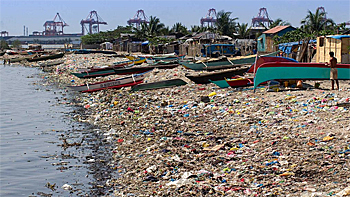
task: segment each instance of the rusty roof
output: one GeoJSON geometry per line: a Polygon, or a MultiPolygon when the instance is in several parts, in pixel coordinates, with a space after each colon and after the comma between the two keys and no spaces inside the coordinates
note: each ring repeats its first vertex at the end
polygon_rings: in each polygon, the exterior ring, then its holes
{"type": "Polygon", "coordinates": [[[268,34],[274,34],[291,26],[289,25],[285,26],[277,26],[273,28],[263,32],[263,33],[268,34]]]}

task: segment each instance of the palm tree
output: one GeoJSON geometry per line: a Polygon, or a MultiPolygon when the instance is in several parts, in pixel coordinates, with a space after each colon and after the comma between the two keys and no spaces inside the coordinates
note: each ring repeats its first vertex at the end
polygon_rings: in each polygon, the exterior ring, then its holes
{"type": "Polygon", "coordinates": [[[238,23],[237,28],[237,34],[239,35],[236,37],[242,39],[247,38],[249,37],[251,28],[249,27],[248,29],[248,23],[241,23],[243,24],[238,23]]]}
{"type": "Polygon", "coordinates": [[[239,19],[237,18],[230,18],[230,16],[232,12],[225,12],[224,10],[217,12],[217,20],[216,24],[218,32],[223,35],[232,36],[236,29],[236,24],[235,20],[239,19]]]}
{"type": "Polygon", "coordinates": [[[325,17],[326,13],[321,11],[318,8],[315,13],[312,13],[309,9],[308,11],[308,15],[301,21],[302,27],[303,30],[311,35],[316,36],[316,37],[320,35],[320,32],[329,29],[334,26],[335,23],[334,23],[332,19],[326,19],[325,17]]]}
{"type": "Polygon", "coordinates": [[[185,35],[189,33],[188,32],[186,27],[180,23],[175,23],[172,28],[171,31],[172,33],[181,34],[185,35]]]}
{"type": "Polygon", "coordinates": [[[268,24],[270,26],[266,27],[263,23],[260,23],[260,26],[264,27],[266,30],[269,29],[273,28],[277,26],[282,26],[291,25],[290,23],[282,20],[283,19],[277,18],[279,19],[274,20],[276,21],[270,20],[268,24]]]}
{"type": "Polygon", "coordinates": [[[160,30],[160,34],[163,35],[169,35],[171,32],[171,28],[170,30],[169,26],[165,27],[164,27],[160,30]]]}
{"type": "Polygon", "coordinates": [[[270,28],[272,28],[278,26],[283,26],[292,25],[290,23],[282,20],[282,19],[279,18],[274,21],[270,21],[269,29],[270,28]]]}
{"type": "Polygon", "coordinates": [[[152,38],[161,34],[161,30],[166,26],[162,23],[161,24],[159,18],[151,16],[150,17],[149,23],[143,23],[141,24],[141,28],[139,29],[136,28],[134,29],[137,36],[137,37],[142,38],[152,38]]]}

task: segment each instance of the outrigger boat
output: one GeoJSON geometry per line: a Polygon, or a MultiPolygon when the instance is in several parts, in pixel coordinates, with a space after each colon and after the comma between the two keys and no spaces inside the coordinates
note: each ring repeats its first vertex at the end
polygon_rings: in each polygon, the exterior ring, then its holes
{"type": "Polygon", "coordinates": [[[107,66],[99,68],[93,68],[86,70],[82,70],[81,72],[75,73],[70,73],[72,74],[79,78],[90,78],[102,76],[106,76],[115,74],[115,73],[114,69],[119,68],[131,67],[133,66],[133,62],[131,61],[123,61],[125,62],[120,62],[116,63],[111,66],[107,66]]]}
{"type": "Polygon", "coordinates": [[[55,53],[57,54],[52,54],[39,56],[35,56],[26,60],[29,62],[33,62],[47,60],[52,59],[56,59],[61,58],[66,54],[62,53],[55,53]]]}
{"type": "Polygon", "coordinates": [[[126,77],[114,79],[115,80],[111,80],[100,82],[95,83],[76,86],[67,86],[70,88],[76,91],[83,92],[93,92],[105,89],[116,89],[124,87],[133,86],[142,83],[142,82],[145,77],[147,73],[140,73],[142,74],[131,75],[126,77]]]}
{"type": "Polygon", "coordinates": [[[188,83],[180,79],[170,79],[172,80],[156,81],[158,82],[148,83],[140,84],[132,87],[131,90],[132,91],[150,90],[155,89],[166,88],[185,85],[188,83]]]}
{"type": "Polygon", "coordinates": [[[186,56],[184,55],[168,54],[164,55],[158,56],[152,56],[146,57],[146,62],[150,64],[152,64],[158,62],[162,62],[177,61],[184,58],[186,56]]]}
{"type": "Polygon", "coordinates": [[[141,66],[136,67],[120,68],[114,68],[114,74],[120,75],[133,74],[141,73],[152,70],[156,68],[161,69],[171,69],[176,67],[180,64],[173,64],[169,65],[159,65],[141,66]]]}
{"type": "Polygon", "coordinates": [[[241,75],[247,71],[247,67],[243,67],[241,68],[231,69],[223,71],[218,72],[202,73],[196,75],[192,75],[186,74],[185,76],[189,79],[197,84],[206,84],[210,83],[210,79],[212,81],[224,80],[225,78],[229,78],[233,76],[240,75],[241,75]]]}
{"type": "MultiPolygon", "coordinates": [[[[251,55],[247,56],[241,56],[230,58],[224,57],[226,58],[215,58],[200,60],[196,62],[188,61],[180,61],[180,65],[181,63],[185,68],[195,70],[206,70],[210,69],[213,70],[217,67],[218,69],[222,69],[221,67],[227,68],[228,67],[233,66],[235,67],[243,65],[250,65],[254,63],[256,59],[256,55],[251,55]]],[[[279,52],[275,52],[263,55],[262,56],[262,57],[267,56],[274,56],[279,52]]]]}
{"type": "MultiPolygon", "coordinates": [[[[330,80],[330,67],[322,63],[306,63],[284,62],[269,62],[261,65],[257,70],[254,81],[254,91],[258,85],[264,82],[274,80],[330,80]]],[[[337,64],[338,76],[338,80],[350,80],[350,64],[337,64]]]]}
{"type": "Polygon", "coordinates": [[[269,62],[297,62],[295,63],[299,62],[291,58],[286,57],[272,56],[262,56],[257,59],[256,63],[255,63],[248,69],[247,73],[254,73],[254,68],[255,70],[255,71],[263,64],[269,62]]]}
{"type": "Polygon", "coordinates": [[[139,65],[145,62],[146,60],[146,58],[144,57],[140,57],[128,56],[124,56],[131,61],[135,62],[134,63],[134,65],[139,65]]]}
{"type": "Polygon", "coordinates": [[[249,78],[238,76],[235,77],[230,79],[225,79],[225,80],[230,87],[234,88],[241,87],[252,86],[254,83],[254,78],[249,78]]]}

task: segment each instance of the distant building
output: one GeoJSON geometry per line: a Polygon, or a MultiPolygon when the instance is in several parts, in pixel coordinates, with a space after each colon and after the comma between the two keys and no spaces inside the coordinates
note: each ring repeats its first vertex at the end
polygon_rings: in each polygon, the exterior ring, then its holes
{"type": "Polygon", "coordinates": [[[262,35],[258,37],[257,42],[257,48],[259,52],[267,52],[267,53],[276,51],[277,49],[276,45],[275,47],[274,44],[273,37],[276,35],[281,36],[290,31],[296,30],[295,29],[295,28],[289,25],[287,26],[277,26],[266,31],[264,31],[262,35]]]}

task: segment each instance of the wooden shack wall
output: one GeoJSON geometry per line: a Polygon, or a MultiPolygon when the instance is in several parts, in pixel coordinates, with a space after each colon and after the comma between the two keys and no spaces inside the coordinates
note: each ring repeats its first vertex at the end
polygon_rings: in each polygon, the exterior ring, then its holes
{"type": "Polygon", "coordinates": [[[350,48],[349,50],[350,44],[350,38],[342,38],[341,51],[341,63],[348,64],[350,63],[350,48]]]}
{"type": "Polygon", "coordinates": [[[265,52],[270,53],[275,51],[274,42],[272,37],[268,36],[266,36],[266,48],[265,52]]]}
{"type": "Polygon", "coordinates": [[[318,37],[317,39],[317,43],[316,62],[318,63],[322,63],[329,62],[330,56],[329,57],[329,52],[333,51],[334,55],[337,59],[339,63],[350,63],[350,57],[349,53],[350,39],[348,38],[344,38],[340,39],[330,38],[318,37]]]}

